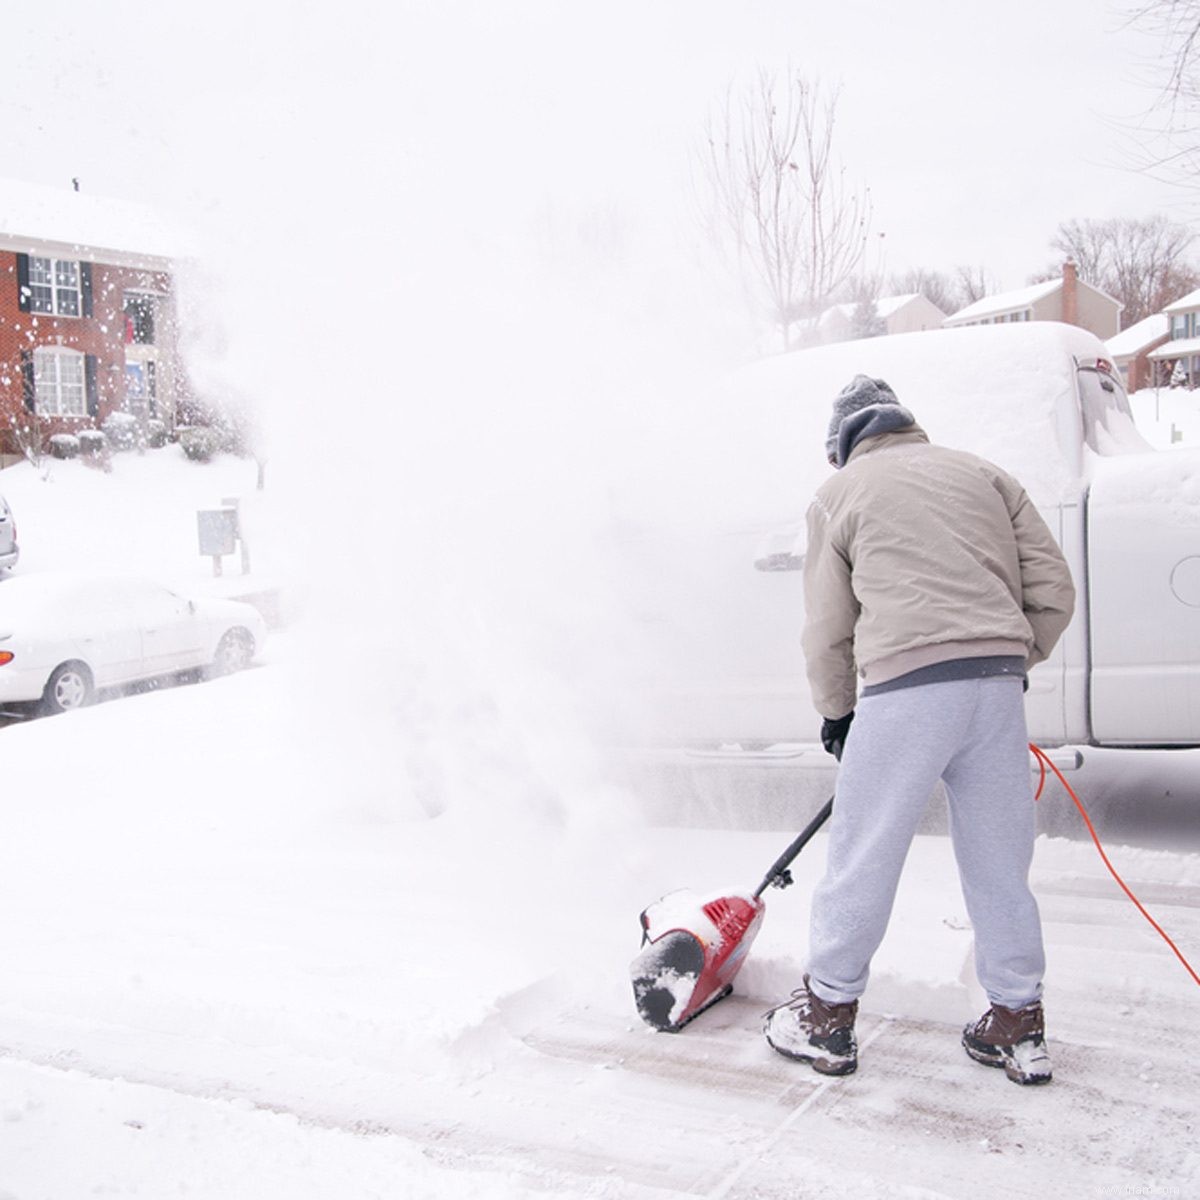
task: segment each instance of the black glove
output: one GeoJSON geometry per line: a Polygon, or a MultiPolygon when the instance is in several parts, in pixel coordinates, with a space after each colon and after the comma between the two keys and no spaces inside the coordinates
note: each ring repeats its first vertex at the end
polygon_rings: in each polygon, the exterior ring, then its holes
{"type": "Polygon", "coordinates": [[[853,709],[846,715],[837,719],[823,718],[821,730],[821,741],[825,750],[832,755],[840,762],[848,733],[855,714],[853,709]]]}

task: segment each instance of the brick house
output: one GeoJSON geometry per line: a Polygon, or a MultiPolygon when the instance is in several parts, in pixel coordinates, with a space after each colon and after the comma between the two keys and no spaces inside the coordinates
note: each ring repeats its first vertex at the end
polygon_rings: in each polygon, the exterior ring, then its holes
{"type": "Polygon", "coordinates": [[[169,235],[144,208],[76,192],[4,182],[0,184],[0,456],[13,456],[32,430],[41,437],[99,427],[111,413],[126,412],[143,421],[158,419],[171,431],[187,385],[177,353],[177,319],[169,235]]]}
{"type": "Polygon", "coordinates": [[[1115,336],[1120,328],[1120,314],[1123,306],[1118,300],[1078,277],[1076,265],[1071,259],[1063,264],[1061,277],[1041,282],[1022,289],[985,297],[948,317],[944,323],[947,328],[979,324],[990,324],[1039,320],[1057,321],[1076,325],[1089,330],[1103,341],[1115,336]]]}
{"type": "Polygon", "coordinates": [[[1165,382],[1170,372],[1152,357],[1153,352],[1167,342],[1170,336],[1169,317],[1164,313],[1157,313],[1147,317],[1108,340],[1106,344],[1109,354],[1122,377],[1127,392],[1131,394],[1148,387],[1165,382]]]}

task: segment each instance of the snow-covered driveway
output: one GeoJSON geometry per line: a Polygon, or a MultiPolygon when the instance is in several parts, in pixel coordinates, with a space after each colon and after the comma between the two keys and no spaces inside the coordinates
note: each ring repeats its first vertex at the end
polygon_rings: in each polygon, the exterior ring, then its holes
{"type": "MultiPolygon", "coordinates": [[[[1049,936],[1048,1012],[1057,1079],[1049,1089],[1024,1090],[966,1060],[957,1028],[978,1002],[968,984],[970,943],[944,838],[919,838],[864,1008],[860,1074],[826,1081],[771,1054],[758,1033],[759,1013],[796,980],[809,891],[821,865],[821,838],[799,860],[796,888],[770,896],[768,918],[736,995],[677,1036],[652,1033],[634,1017],[626,976],[640,906],[671,885],[717,886],[755,877],[780,848],[778,833],[646,829],[630,811],[593,822],[568,806],[555,822],[514,809],[426,817],[387,806],[391,783],[361,760],[371,738],[347,761],[334,721],[323,731],[288,700],[306,681],[285,635],[268,666],[240,677],[133,698],[2,731],[6,783],[0,807],[0,1196],[14,1200],[66,1200],[94,1194],[295,1200],[528,1195],[642,1197],[1045,1196],[1096,1196],[1152,1187],[1160,1194],[1194,1195],[1200,1174],[1195,1138],[1197,988],[1105,875],[1089,844],[1042,838],[1034,874],[1049,936]]],[[[1131,883],[1194,959],[1200,942],[1200,858],[1187,854],[1113,847],[1131,883]]]]}

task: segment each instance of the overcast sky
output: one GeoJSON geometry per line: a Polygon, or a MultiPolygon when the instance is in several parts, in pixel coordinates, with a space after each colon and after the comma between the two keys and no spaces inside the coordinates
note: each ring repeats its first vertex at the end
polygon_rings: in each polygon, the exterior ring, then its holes
{"type": "MultiPolygon", "coordinates": [[[[1109,216],[1192,215],[1177,191],[1129,168],[1130,134],[1155,95],[1146,82],[1154,43],[1125,22],[1124,5],[1105,0],[1010,0],[996,7],[930,0],[883,6],[862,0],[814,3],[803,0],[611,0],[594,4],[556,0],[392,0],[388,3],[214,2],[182,5],[114,0],[64,0],[50,5],[6,4],[6,84],[0,104],[8,176],[69,187],[72,175],[88,190],[175,205],[224,205],[232,212],[255,191],[247,219],[261,218],[263,190],[301,208],[319,194],[322,225],[354,210],[356,191],[388,195],[390,212],[420,221],[433,238],[486,209],[476,228],[518,226],[539,211],[613,214],[643,230],[680,222],[686,148],[729,79],[762,66],[797,69],[841,87],[837,142],[848,178],[872,189],[876,252],[889,272],[918,264],[945,271],[960,263],[986,267],[1001,285],[1014,288],[1052,260],[1048,240],[1062,219],[1109,216]]],[[[368,239],[373,231],[347,214],[348,233],[368,239]]]]}

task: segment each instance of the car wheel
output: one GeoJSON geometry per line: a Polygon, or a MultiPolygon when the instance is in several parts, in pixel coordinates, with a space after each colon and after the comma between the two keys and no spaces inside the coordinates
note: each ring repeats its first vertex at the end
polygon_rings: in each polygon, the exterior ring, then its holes
{"type": "Polygon", "coordinates": [[[90,671],[84,664],[77,662],[68,662],[58,666],[51,675],[43,692],[42,709],[46,713],[55,714],[78,709],[91,702],[94,692],[93,678],[90,671]]]}
{"type": "Polygon", "coordinates": [[[245,628],[235,628],[224,634],[217,647],[212,665],[209,672],[210,677],[217,677],[231,674],[247,668],[253,659],[255,644],[253,636],[245,628]]]}

